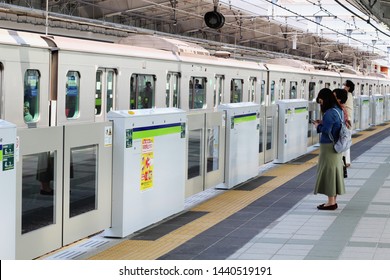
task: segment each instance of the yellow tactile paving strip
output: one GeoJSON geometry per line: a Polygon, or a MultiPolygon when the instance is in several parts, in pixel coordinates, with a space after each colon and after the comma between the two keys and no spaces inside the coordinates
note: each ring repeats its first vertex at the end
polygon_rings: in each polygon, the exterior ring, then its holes
{"type": "MultiPolygon", "coordinates": [[[[154,241],[126,240],[112,247],[89,258],[91,260],[154,260],[167,253],[204,231],[225,219],[276,188],[317,164],[318,157],[316,157],[302,164],[283,164],[262,174],[262,176],[276,176],[275,178],[261,185],[261,188],[257,188],[251,191],[228,190],[222,194],[203,203],[191,209],[191,211],[205,211],[209,213],[177,229],[154,241]]],[[[363,131],[359,132],[359,137],[353,139],[354,144],[366,138],[387,128],[389,124],[385,126],[377,126],[373,131],[363,131]]],[[[318,155],[318,150],[311,152],[318,155]]]]}

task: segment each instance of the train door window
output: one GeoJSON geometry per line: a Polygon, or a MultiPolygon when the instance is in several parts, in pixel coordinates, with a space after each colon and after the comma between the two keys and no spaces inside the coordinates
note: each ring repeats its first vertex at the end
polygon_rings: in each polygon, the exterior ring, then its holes
{"type": "Polygon", "coordinates": [[[37,121],[39,117],[39,106],[40,84],[40,75],[39,70],[29,69],[25,71],[24,82],[24,102],[23,106],[24,120],[26,123],[33,122],[37,121]]]}
{"type": "Polygon", "coordinates": [[[373,86],[371,85],[369,85],[369,95],[371,96],[373,94],[372,89],[373,91],[373,86]]]}
{"type": "Polygon", "coordinates": [[[196,109],[205,108],[207,104],[206,103],[206,89],[207,79],[204,77],[191,77],[189,81],[189,109],[196,109]]]}
{"type": "Polygon", "coordinates": [[[279,84],[279,100],[281,100],[285,99],[285,89],[286,79],[280,79],[279,84]]]}
{"type": "Polygon", "coordinates": [[[295,81],[290,81],[290,92],[289,99],[296,99],[297,97],[297,87],[298,83],[295,81]]]}
{"type": "Polygon", "coordinates": [[[309,82],[309,101],[314,101],[316,98],[315,93],[316,83],[314,82],[309,82]]]}
{"type": "Polygon", "coordinates": [[[269,104],[267,105],[275,104],[275,82],[273,79],[270,84],[270,97],[269,104]]]}
{"type": "Polygon", "coordinates": [[[70,71],[67,73],[66,92],[66,96],[65,113],[67,118],[70,119],[74,119],[78,117],[79,115],[79,100],[80,80],[80,76],[79,72],[75,71],[70,71]]]}
{"type": "Polygon", "coordinates": [[[179,108],[180,96],[180,90],[179,92],[180,84],[180,73],[169,73],[167,74],[166,87],[166,107],[174,107],[179,108]]]}
{"type": "Polygon", "coordinates": [[[263,80],[261,81],[260,96],[260,103],[261,105],[265,105],[265,80],[263,80]]]}
{"type": "Polygon", "coordinates": [[[102,103],[102,86],[103,72],[100,70],[99,69],[96,73],[96,77],[95,92],[95,115],[101,115],[102,111],[101,109],[102,103]]]}
{"type": "Polygon", "coordinates": [[[106,112],[113,110],[114,102],[114,94],[115,74],[114,70],[111,69],[106,72],[106,112]]]}
{"type": "Polygon", "coordinates": [[[101,115],[102,111],[102,106],[106,106],[106,112],[112,111],[114,104],[114,97],[115,71],[112,69],[106,70],[108,69],[99,69],[96,73],[95,97],[95,115],[101,115]],[[103,102],[103,98],[105,94],[105,102],[103,102]]]}
{"type": "Polygon", "coordinates": [[[248,96],[248,101],[253,102],[255,102],[256,83],[257,79],[256,77],[250,77],[249,79],[248,96]]]}
{"type": "Polygon", "coordinates": [[[224,76],[222,75],[216,75],[215,77],[214,94],[214,99],[213,97],[214,103],[214,107],[216,107],[220,104],[222,103],[223,94],[224,76]]]}
{"type": "Polygon", "coordinates": [[[325,88],[330,88],[330,83],[325,83],[325,87],[324,85],[325,88]]]}
{"type": "Polygon", "coordinates": [[[306,91],[305,93],[306,85],[306,81],[304,78],[302,81],[301,79],[300,92],[300,96],[298,98],[306,99],[307,101],[306,91]]]}
{"type": "Polygon", "coordinates": [[[241,79],[232,79],[231,81],[230,98],[230,102],[233,103],[237,103],[242,101],[243,87],[243,80],[241,79]]]}
{"type": "Polygon", "coordinates": [[[130,81],[130,109],[140,109],[151,108],[154,106],[155,88],[155,81],[156,79],[154,75],[132,74],[130,81]]]}
{"type": "Polygon", "coordinates": [[[361,84],[360,90],[360,94],[363,95],[365,94],[364,89],[364,84],[361,84]]]}

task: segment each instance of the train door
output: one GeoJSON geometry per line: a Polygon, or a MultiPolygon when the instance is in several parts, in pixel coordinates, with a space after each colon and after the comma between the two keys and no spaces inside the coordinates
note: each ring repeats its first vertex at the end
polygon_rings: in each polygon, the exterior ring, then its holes
{"type": "Polygon", "coordinates": [[[219,184],[223,183],[224,177],[224,160],[225,138],[224,112],[213,112],[203,113],[188,114],[188,131],[187,154],[187,177],[185,195],[187,197],[201,192],[209,188],[215,187],[219,184]]]}
{"type": "Polygon", "coordinates": [[[96,71],[95,94],[95,121],[105,121],[107,113],[115,108],[115,98],[116,76],[116,71],[113,69],[104,68],[100,68],[96,71]]]}

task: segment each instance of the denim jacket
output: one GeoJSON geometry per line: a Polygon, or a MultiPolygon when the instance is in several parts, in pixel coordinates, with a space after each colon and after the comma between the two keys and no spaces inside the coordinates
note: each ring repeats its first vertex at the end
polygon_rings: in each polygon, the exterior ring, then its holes
{"type": "Polygon", "coordinates": [[[322,120],[322,124],[317,125],[317,132],[321,134],[320,139],[320,143],[330,143],[337,142],[339,137],[339,133],[341,128],[341,121],[339,115],[338,116],[337,111],[343,119],[343,111],[337,106],[334,107],[329,109],[324,113],[322,120]],[[333,137],[333,142],[332,140],[333,137]]]}

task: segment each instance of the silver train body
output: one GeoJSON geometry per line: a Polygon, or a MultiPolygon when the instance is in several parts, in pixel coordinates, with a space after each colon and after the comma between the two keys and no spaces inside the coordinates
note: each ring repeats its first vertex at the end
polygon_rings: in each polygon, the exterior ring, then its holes
{"type": "MultiPolygon", "coordinates": [[[[111,189],[111,159],[93,144],[99,136],[94,129],[101,124],[107,127],[107,113],[112,110],[176,107],[187,111],[187,174],[185,196],[188,197],[223,183],[225,174],[225,130],[227,126],[223,113],[218,108],[219,104],[253,102],[258,104],[260,122],[258,151],[258,167],[274,160],[278,150],[278,101],[288,99],[308,100],[309,119],[316,119],[320,117],[318,105],[314,102],[318,91],[324,87],[334,88],[342,86],[347,78],[355,82],[355,99],[354,130],[358,131],[390,120],[390,79],[378,76],[369,76],[332,71],[316,70],[308,64],[297,62],[293,65],[265,63],[212,56],[205,50],[194,45],[169,39],[158,41],[150,37],[139,37],[132,43],[111,43],[42,35],[0,29],[0,118],[16,125],[20,144],[20,149],[17,167],[17,182],[22,198],[18,203],[17,216],[28,218],[29,207],[33,207],[28,192],[29,184],[25,183],[36,175],[28,167],[37,163],[39,154],[48,151],[57,151],[54,170],[57,181],[53,206],[58,208],[51,217],[53,221],[63,221],[45,229],[45,236],[51,236],[49,241],[42,242],[42,233],[21,221],[17,230],[20,234],[17,257],[24,258],[35,257],[99,231],[110,225],[111,189]],[[78,190],[71,190],[70,183],[76,176],[77,161],[81,162],[91,155],[91,160],[98,161],[89,172],[97,178],[93,180],[93,197],[97,200],[92,209],[103,208],[95,215],[65,215],[73,210],[70,202],[78,190]],[[363,103],[369,105],[369,112],[361,113],[363,103]],[[82,231],[82,226],[92,222],[94,226],[82,231]],[[151,88],[149,92],[144,88],[148,82],[151,88]]],[[[319,137],[310,124],[306,134],[308,147],[318,143],[319,137]]]]}

